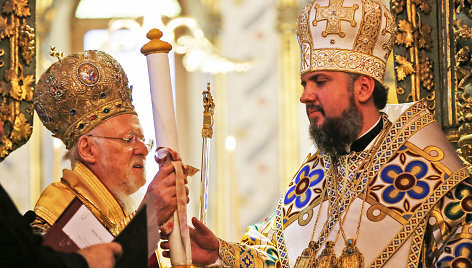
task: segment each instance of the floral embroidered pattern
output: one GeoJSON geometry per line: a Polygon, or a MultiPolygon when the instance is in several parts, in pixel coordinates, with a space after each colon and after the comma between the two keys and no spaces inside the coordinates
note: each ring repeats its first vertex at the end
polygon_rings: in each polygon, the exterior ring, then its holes
{"type": "Polygon", "coordinates": [[[315,186],[323,180],[325,173],[323,169],[317,169],[310,171],[310,165],[305,165],[299,172],[296,177],[293,186],[289,188],[285,196],[284,201],[284,205],[290,205],[293,201],[297,208],[303,208],[311,199],[313,192],[311,191],[311,187],[315,186]]]}
{"type": "Polygon", "coordinates": [[[467,242],[457,245],[456,248],[453,250],[452,254],[441,259],[437,262],[436,267],[472,267],[472,244],[468,242],[467,242]]]}
{"type": "Polygon", "coordinates": [[[407,164],[404,170],[399,165],[392,164],[383,169],[381,173],[381,179],[386,183],[391,185],[386,187],[382,193],[382,197],[387,203],[394,204],[403,200],[406,195],[414,199],[423,199],[429,194],[430,190],[428,183],[420,180],[425,176],[428,170],[428,166],[422,161],[414,160],[407,164]]]}
{"type": "Polygon", "coordinates": [[[448,204],[445,208],[445,216],[450,219],[456,221],[465,218],[465,222],[472,222],[472,187],[466,184],[461,184],[457,186],[454,192],[454,196],[456,201],[448,204]]]}

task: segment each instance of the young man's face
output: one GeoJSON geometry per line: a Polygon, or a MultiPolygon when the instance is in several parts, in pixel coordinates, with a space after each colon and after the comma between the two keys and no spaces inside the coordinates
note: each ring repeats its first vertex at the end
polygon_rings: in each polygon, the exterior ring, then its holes
{"type": "MultiPolygon", "coordinates": [[[[96,161],[94,171],[99,178],[112,193],[120,196],[132,194],[145,184],[145,158],[148,153],[148,149],[143,142],[137,139],[133,142],[127,143],[121,140],[115,139],[92,137],[95,149],[96,161]]],[[[105,121],[90,132],[89,134],[99,136],[121,138],[130,138],[134,136],[138,138],[143,138],[142,128],[136,115],[130,114],[124,114],[116,116],[105,121]]]]}
{"type": "Polygon", "coordinates": [[[317,71],[306,74],[302,77],[302,85],[304,88],[300,101],[306,105],[306,109],[307,115],[310,121],[310,134],[317,147],[320,151],[333,157],[346,153],[353,141],[357,139],[362,127],[363,121],[363,117],[356,104],[354,93],[355,82],[349,74],[342,72],[317,71]]]}
{"type": "Polygon", "coordinates": [[[350,98],[349,85],[352,83],[349,75],[343,72],[325,71],[318,71],[309,73],[302,76],[302,86],[305,88],[302,95],[299,100],[306,105],[306,109],[307,115],[312,125],[316,127],[321,127],[325,121],[327,117],[331,118],[340,116],[343,111],[350,105],[350,98]]]}

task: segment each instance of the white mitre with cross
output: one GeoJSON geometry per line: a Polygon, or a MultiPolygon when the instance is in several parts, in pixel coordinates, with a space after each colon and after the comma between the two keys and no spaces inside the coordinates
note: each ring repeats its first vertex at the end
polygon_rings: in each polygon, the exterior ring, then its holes
{"type": "Polygon", "coordinates": [[[386,7],[377,2],[370,0],[317,0],[309,3],[299,16],[297,33],[302,53],[301,68],[301,75],[315,71],[343,71],[367,75],[383,83],[386,62],[392,49],[395,38],[396,29],[394,17],[386,7]]]}

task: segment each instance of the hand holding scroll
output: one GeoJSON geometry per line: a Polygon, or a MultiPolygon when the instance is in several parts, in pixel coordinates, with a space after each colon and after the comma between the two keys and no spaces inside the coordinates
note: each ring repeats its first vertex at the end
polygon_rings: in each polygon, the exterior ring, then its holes
{"type": "MultiPolygon", "coordinates": [[[[155,202],[155,209],[158,216],[158,222],[161,227],[163,225],[170,220],[174,213],[177,208],[176,187],[175,185],[176,181],[176,176],[174,167],[171,163],[167,163],[161,167],[151,183],[149,185],[146,194],[152,194],[155,198],[157,202],[155,202]]],[[[189,201],[189,189],[186,186],[187,204],[189,201]]],[[[187,177],[185,180],[185,185],[188,182],[187,177]]]]}
{"type": "MultiPolygon", "coordinates": [[[[192,223],[194,227],[189,227],[190,236],[191,240],[192,258],[194,264],[201,265],[210,265],[216,262],[218,258],[219,250],[219,242],[217,238],[209,228],[208,228],[201,222],[194,217],[192,219],[192,223]]],[[[168,241],[162,241],[161,244],[161,248],[164,249],[163,256],[169,257],[169,245],[168,241]]],[[[166,235],[161,236],[164,240],[166,239],[166,235]]]]}

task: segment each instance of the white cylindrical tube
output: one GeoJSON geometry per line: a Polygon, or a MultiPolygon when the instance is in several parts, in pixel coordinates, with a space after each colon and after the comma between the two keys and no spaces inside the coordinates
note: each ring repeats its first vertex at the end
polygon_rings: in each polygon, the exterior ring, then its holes
{"type": "Polygon", "coordinates": [[[174,104],[170,76],[168,57],[168,53],[154,53],[146,56],[147,60],[150,85],[152,106],[157,147],[163,147],[170,148],[177,152],[179,152],[174,104]]]}
{"type": "MultiPolygon", "coordinates": [[[[170,148],[179,153],[174,105],[172,90],[170,79],[169,62],[167,53],[154,53],[146,55],[150,83],[151,95],[157,146],[160,147],[170,148]]],[[[188,265],[186,253],[180,231],[179,222],[179,216],[176,210],[174,214],[174,226],[169,238],[171,260],[172,266],[188,265]]]]}

